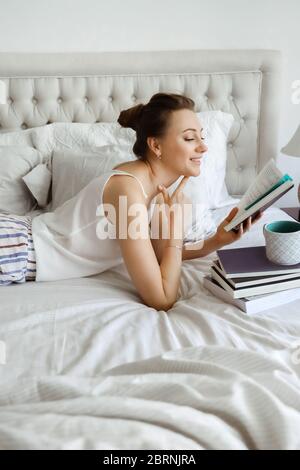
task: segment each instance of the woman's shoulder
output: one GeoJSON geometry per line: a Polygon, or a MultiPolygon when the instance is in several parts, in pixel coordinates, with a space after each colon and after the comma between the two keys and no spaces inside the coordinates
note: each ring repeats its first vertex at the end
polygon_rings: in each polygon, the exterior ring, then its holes
{"type": "MultiPolygon", "coordinates": [[[[115,171],[118,179],[117,171],[124,172],[121,176],[125,175],[125,178],[118,178],[123,182],[122,184],[126,186],[127,185],[131,186],[133,181],[132,175],[141,187],[143,187],[143,192],[145,192],[144,189],[147,179],[147,171],[144,163],[138,160],[139,161],[134,161],[124,162],[114,167],[111,171],[115,171]],[[128,175],[124,174],[128,172],[128,175]]],[[[115,178],[111,178],[112,181],[115,178]]]]}
{"type": "Polygon", "coordinates": [[[115,166],[112,170],[118,170],[131,172],[130,171],[138,172],[141,171],[141,165],[139,161],[130,161],[126,162],[123,162],[115,166]]]}
{"type": "Polygon", "coordinates": [[[125,162],[118,165],[113,168],[112,171],[119,171],[126,172],[123,174],[113,173],[114,177],[113,178],[109,178],[105,185],[103,193],[103,202],[109,202],[110,200],[115,198],[115,196],[125,192],[128,196],[131,193],[137,197],[138,194],[137,189],[140,189],[144,200],[145,198],[143,194],[142,185],[143,171],[140,167],[136,165],[131,165],[136,162],[125,162]],[[126,175],[127,172],[130,175],[126,175]],[[132,178],[133,175],[136,178],[132,178]]]}

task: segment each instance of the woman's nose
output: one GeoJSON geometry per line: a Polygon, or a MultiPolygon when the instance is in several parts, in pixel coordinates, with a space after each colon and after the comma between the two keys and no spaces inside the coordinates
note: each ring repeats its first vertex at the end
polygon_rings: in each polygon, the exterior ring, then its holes
{"type": "Polygon", "coordinates": [[[207,152],[208,148],[204,142],[200,142],[202,143],[198,146],[197,151],[197,152],[202,153],[203,153],[207,152]]]}

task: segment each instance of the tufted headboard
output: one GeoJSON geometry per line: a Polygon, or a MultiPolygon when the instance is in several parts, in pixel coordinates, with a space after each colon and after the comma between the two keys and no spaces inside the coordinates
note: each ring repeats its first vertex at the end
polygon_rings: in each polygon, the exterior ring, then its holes
{"type": "Polygon", "coordinates": [[[195,101],[196,111],[219,110],[233,114],[235,121],[228,139],[228,159],[226,175],[226,182],[230,195],[242,195],[257,173],[270,158],[277,158],[277,140],[279,117],[281,56],[279,51],[269,50],[184,50],[180,51],[150,51],[83,53],[0,53],[0,79],[6,83],[8,107],[0,106],[0,132],[30,128],[56,122],[109,122],[116,121],[121,110],[141,102],[146,103],[156,92],[172,92],[187,95],[195,101]]]}

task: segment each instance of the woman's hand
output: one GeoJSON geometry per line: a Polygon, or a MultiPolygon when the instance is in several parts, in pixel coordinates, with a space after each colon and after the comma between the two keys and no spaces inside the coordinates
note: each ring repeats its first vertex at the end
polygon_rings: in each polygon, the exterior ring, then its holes
{"type": "Polygon", "coordinates": [[[227,232],[224,228],[234,217],[238,211],[238,207],[234,207],[220,225],[218,226],[217,231],[214,237],[218,246],[221,247],[234,242],[240,239],[244,233],[250,230],[251,226],[259,220],[260,220],[263,214],[260,210],[253,219],[250,215],[244,222],[240,224],[239,230],[236,232],[232,230],[227,232]]]}
{"type": "Polygon", "coordinates": [[[167,189],[163,185],[159,185],[158,188],[161,192],[163,196],[164,202],[166,206],[166,215],[168,216],[169,224],[172,233],[174,229],[175,234],[180,236],[175,238],[182,238],[184,235],[184,221],[186,198],[183,192],[184,187],[189,179],[189,175],[182,178],[180,183],[171,196],[169,194],[167,189]]]}

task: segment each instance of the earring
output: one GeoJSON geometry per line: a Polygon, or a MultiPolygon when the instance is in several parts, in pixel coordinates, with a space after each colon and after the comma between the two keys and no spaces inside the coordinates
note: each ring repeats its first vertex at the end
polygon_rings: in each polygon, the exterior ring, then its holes
{"type": "Polygon", "coordinates": [[[162,158],[161,155],[157,155],[157,158],[160,159],[162,158]]]}

